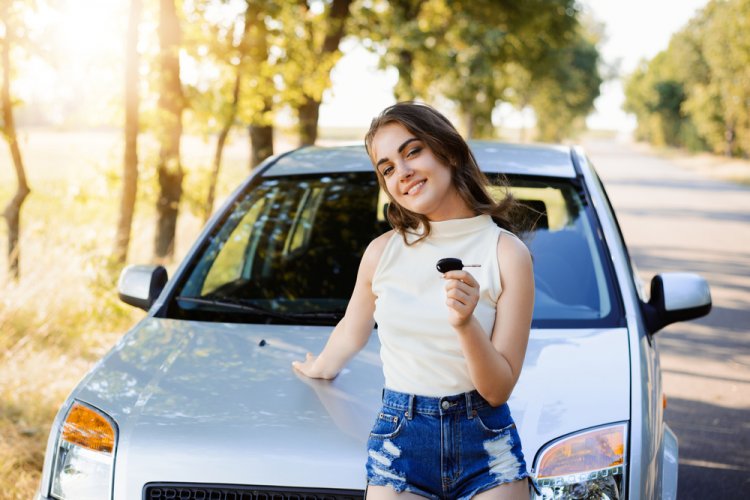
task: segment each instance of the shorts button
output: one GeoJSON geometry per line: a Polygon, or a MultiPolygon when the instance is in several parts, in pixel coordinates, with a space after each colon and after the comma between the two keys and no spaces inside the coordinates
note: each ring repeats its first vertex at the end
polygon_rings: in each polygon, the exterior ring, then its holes
{"type": "Polygon", "coordinates": [[[451,404],[447,401],[442,401],[441,406],[443,410],[445,410],[449,409],[450,405],[451,404]]]}

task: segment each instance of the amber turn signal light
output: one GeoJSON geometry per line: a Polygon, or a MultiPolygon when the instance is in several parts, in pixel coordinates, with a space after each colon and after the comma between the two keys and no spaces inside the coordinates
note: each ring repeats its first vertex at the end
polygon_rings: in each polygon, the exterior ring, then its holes
{"type": "Polygon", "coordinates": [[[625,427],[622,425],[595,430],[570,437],[551,447],[541,458],[537,477],[540,478],[580,473],[586,471],[594,471],[624,464],[624,439],[625,427]]]}
{"type": "Polygon", "coordinates": [[[108,453],[112,453],[114,447],[115,437],[114,428],[107,419],[98,412],[88,407],[78,403],[74,403],[63,425],[62,434],[62,439],[68,442],[91,450],[108,453]]]}

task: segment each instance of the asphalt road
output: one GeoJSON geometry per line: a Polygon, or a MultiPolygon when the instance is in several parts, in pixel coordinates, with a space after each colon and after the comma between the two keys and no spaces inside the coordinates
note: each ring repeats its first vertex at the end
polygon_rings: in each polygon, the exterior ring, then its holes
{"type": "Polygon", "coordinates": [[[640,276],[647,282],[658,272],[679,271],[698,273],[710,283],[713,305],[712,312],[703,319],[670,325],[655,335],[661,355],[664,386],[668,399],[665,421],[676,432],[680,445],[678,499],[750,499],[750,187],[712,180],[700,171],[685,169],[624,142],[591,140],[583,145],[604,182],[640,276]]]}

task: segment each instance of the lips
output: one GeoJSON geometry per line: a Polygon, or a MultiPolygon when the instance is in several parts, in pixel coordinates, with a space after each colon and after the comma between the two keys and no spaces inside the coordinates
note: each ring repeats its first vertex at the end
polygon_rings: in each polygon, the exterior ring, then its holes
{"type": "Polygon", "coordinates": [[[422,180],[413,182],[407,186],[407,188],[404,193],[404,195],[413,195],[419,192],[422,188],[426,182],[426,178],[422,180]]]}

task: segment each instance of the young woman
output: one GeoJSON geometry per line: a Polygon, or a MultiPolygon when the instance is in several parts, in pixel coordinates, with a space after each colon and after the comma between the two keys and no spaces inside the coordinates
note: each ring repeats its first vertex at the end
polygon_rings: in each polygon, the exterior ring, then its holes
{"type": "Polygon", "coordinates": [[[368,440],[368,499],[421,497],[440,498],[516,499],[529,497],[528,476],[519,438],[506,403],[519,377],[527,346],[534,299],[532,262],[526,245],[513,234],[508,214],[513,202],[510,197],[496,204],[485,189],[488,183],[464,140],[444,116],[429,106],[413,103],[399,103],[384,110],[372,123],[364,141],[381,185],[390,198],[387,215],[393,229],[372,241],[363,256],[352,296],[344,316],[317,357],[309,353],[305,361],[293,363],[295,369],[308,377],[332,379],[365,344],[377,320],[385,380],[383,404],[368,440]],[[437,260],[448,257],[459,258],[464,263],[479,266],[441,273],[436,270],[437,260]]]}

